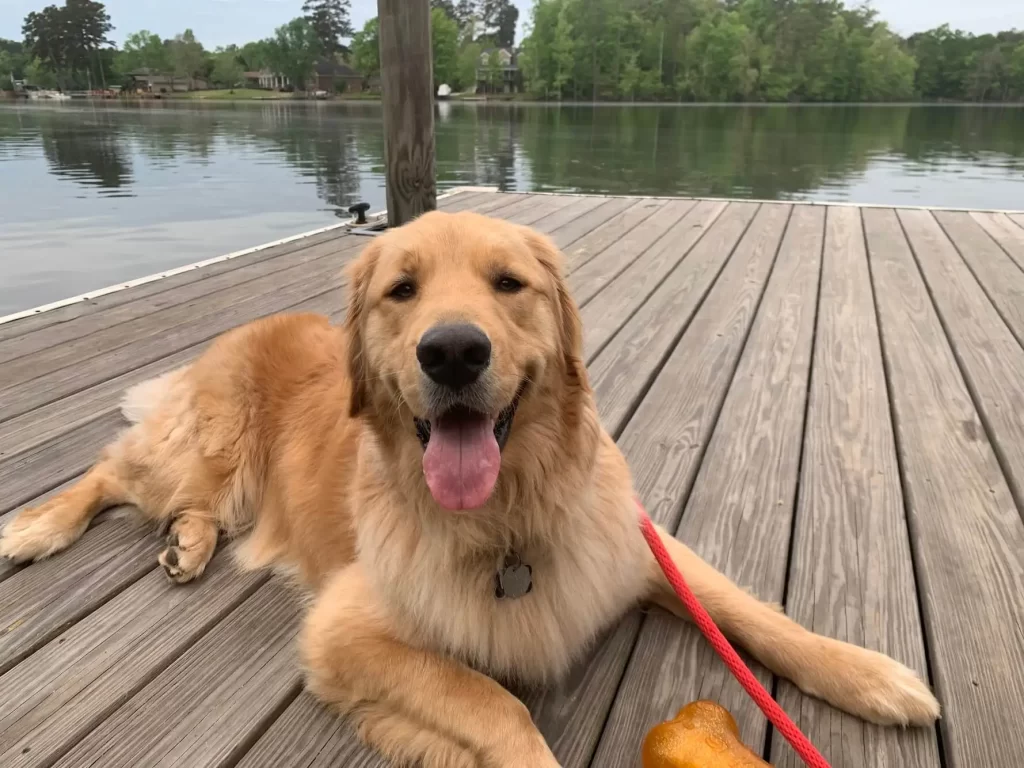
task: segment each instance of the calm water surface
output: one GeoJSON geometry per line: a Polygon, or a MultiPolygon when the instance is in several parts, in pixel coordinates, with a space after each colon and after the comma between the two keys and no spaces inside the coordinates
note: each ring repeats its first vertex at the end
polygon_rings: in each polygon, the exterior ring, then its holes
{"type": "MultiPolygon", "coordinates": [[[[385,206],[380,105],[266,102],[216,105],[161,103],[130,107],[91,105],[0,105],[0,315],[337,222],[351,203],[365,199],[376,210],[385,206]]],[[[1009,107],[920,107],[566,106],[455,104],[440,104],[436,120],[439,188],[468,184],[493,185],[505,190],[713,196],[767,199],[823,199],[873,203],[1024,209],[1024,109],[1009,107]]]]}

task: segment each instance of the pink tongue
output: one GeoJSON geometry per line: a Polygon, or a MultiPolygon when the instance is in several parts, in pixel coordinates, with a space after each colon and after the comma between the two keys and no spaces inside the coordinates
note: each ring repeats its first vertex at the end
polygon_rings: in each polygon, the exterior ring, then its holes
{"type": "Polygon", "coordinates": [[[493,491],[500,468],[501,456],[493,431],[494,423],[489,419],[439,420],[432,425],[430,437],[423,458],[423,470],[430,491],[437,503],[449,510],[475,509],[485,504],[493,491]]]}

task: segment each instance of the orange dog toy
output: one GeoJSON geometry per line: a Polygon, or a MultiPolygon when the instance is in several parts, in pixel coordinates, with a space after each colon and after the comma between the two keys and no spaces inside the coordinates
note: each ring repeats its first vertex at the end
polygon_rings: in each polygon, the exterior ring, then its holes
{"type": "Polygon", "coordinates": [[[642,768],[772,768],[765,762],[740,741],[738,726],[729,712],[719,705],[709,701],[695,701],[683,707],[675,718],[653,727],[646,736],[642,751],[642,768]]]}

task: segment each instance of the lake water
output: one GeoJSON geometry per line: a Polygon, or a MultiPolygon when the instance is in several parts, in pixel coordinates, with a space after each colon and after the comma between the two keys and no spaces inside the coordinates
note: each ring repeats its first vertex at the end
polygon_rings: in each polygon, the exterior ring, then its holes
{"type": "MultiPolygon", "coordinates": [[[[224,103],[211,105],[158,102],[129,107],[82,104],[0,106],[0,315],[334,223],[354,201],[368,201],[374,211],[384,207],[381,106],[370,103],[224,103]]],[[[439,104],[436,128],[439,189],[465,184],[496,186],[504,190],[712,196],[781,200],[820,199],[888,204],[1024,209],[1024,107],[672,106],[572,106],[439,104]]]]}

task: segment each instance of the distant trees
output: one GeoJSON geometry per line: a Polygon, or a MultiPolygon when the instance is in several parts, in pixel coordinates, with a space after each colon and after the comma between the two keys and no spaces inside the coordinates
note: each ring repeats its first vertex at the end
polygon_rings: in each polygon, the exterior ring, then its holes
{"type": "Polygon", "coordinates": [[[268,60],[272,69],[288,78],[296,90],[303,90],[316,62],[323,53],[322,44],[318,31],[307,18],[297,18],[284,25],[277,28],[275,36],[268,41],[267,50],[268,60]]]}
{"type": "MultiPolygon", "coordinates": [[[[482,58],[482,52],[499,47],[513,51],[527,90],[537,98],[699,101],[890,101],[914,99],[972,101],[1024,101],[1024,30],[976,36],[943,26],[901,40],[867,5],[847,7],[839,0],[534,0],[529,31],[517,52],[514,39],[520,14],[512,0],[430,0],[435,84],[447,83],[457,90],[504,77],[496,57],[482,58]]],[[[372,19],[353,35],[349,0],[303,0],[303,16],[278,28],[273,37],[209,52],[189,29],[169,40],[145,29],[127,35],[119,52],[107,39],[113,27],[104,5],[97,0],[64,0],[28,14],[23,24],[24,42],[0,40],[0,86],[23,77],[41,85],[89,87],[143,68],[192,80],[203,77],[226,86],[240,81],[245,70],[275,69],[301,89],[317,57],[343,59],[368,78],[380,71],[377,19],[372,19]]]]}
{"type": "Polygon", "coordinates": [[[70,81],[83,74],[89,79],[95,71],[100,79],[104,76],[100,48],[109,44],[107,35],[113,27],[103,4],[94,0],[66,0],[64,6],[52,5],[27,15],[23,25],[24,45],[27,52],[43,66],[55,73],[56,79],[70,81]]]}
{"type": "Polygon", "coordinates": [[[332,56],[343,50],[342,39],[350,37],[354,32],[350,20],[350,0],[305,0],[302,7],[305,18],[312,27],[319,42],[321,51],[328,56],[332,56]]]}
{"type": "Polygon", "coordinates": [[[1010,32],[975,37],[943,27],[902,41],[868,6],[848,7],[833,0],[804,0],[784,3],[769,0],[535,0],[530,33],[523,42],[520,63],[529,91],[542,98],[639,99],[694,101],[890,101],[922,97],[973,100],[1024,99],[1024,50],[1019,50],[1024,33],[1010,32]]]}

